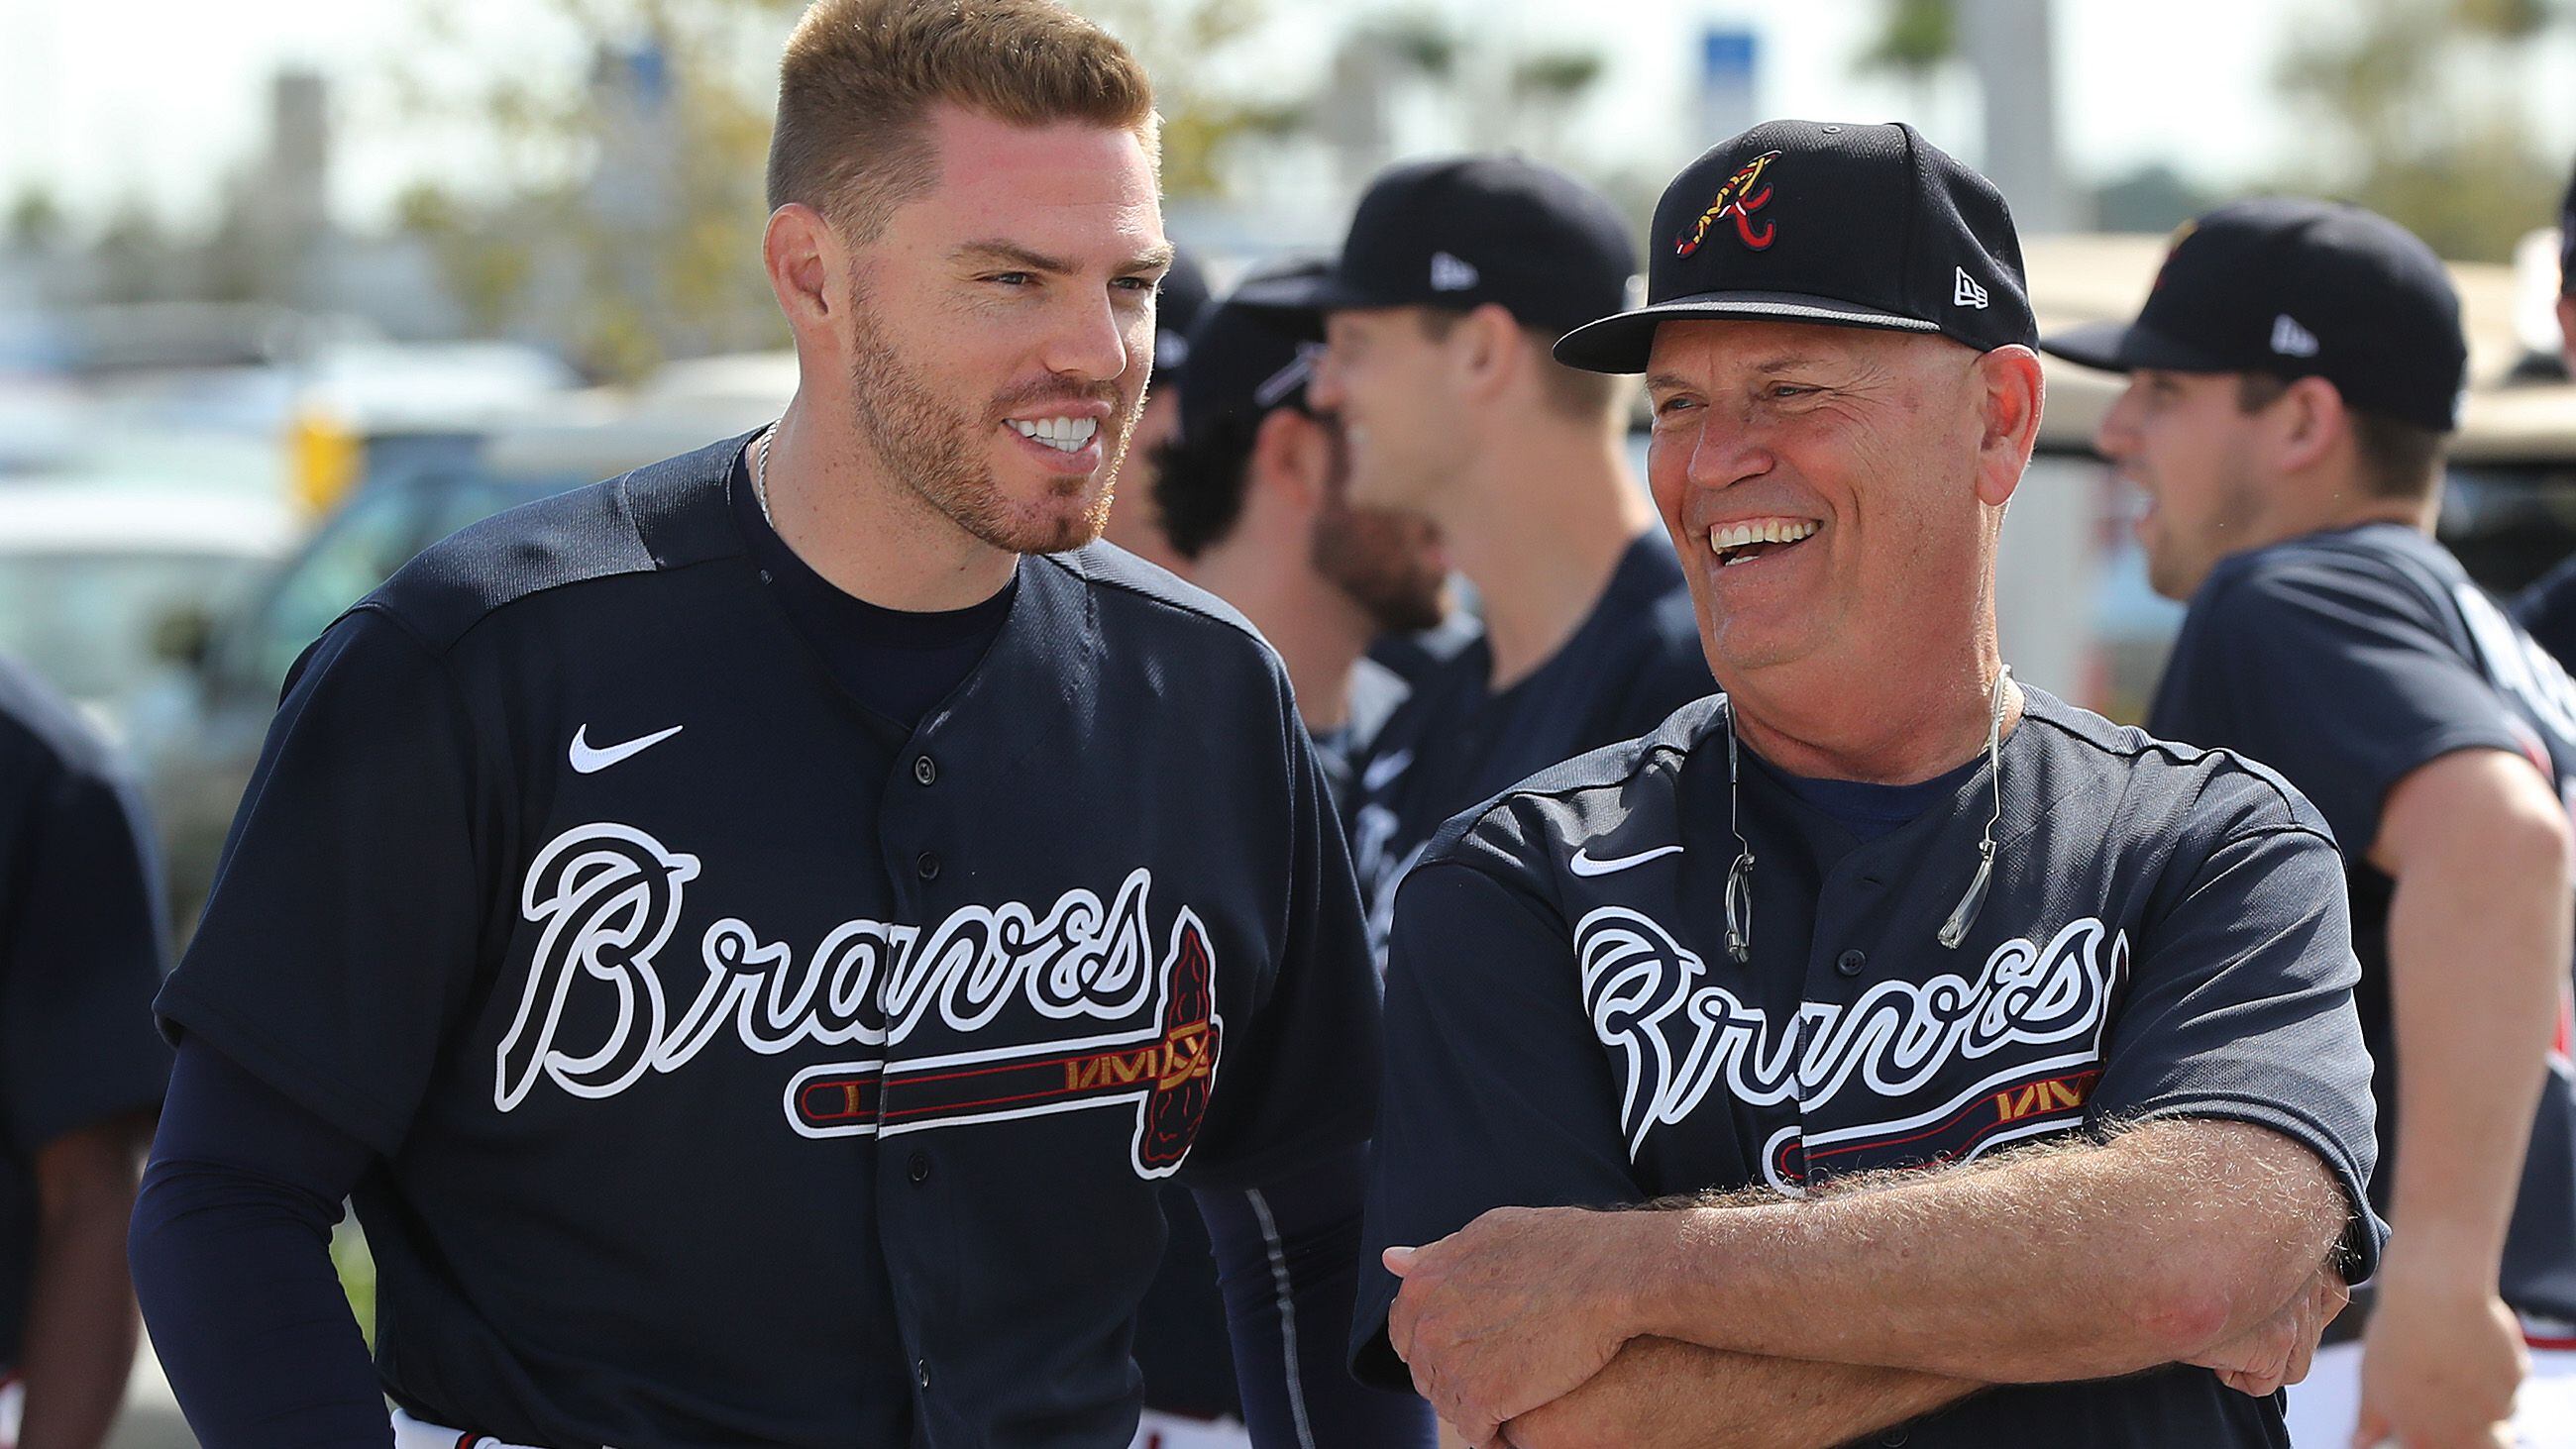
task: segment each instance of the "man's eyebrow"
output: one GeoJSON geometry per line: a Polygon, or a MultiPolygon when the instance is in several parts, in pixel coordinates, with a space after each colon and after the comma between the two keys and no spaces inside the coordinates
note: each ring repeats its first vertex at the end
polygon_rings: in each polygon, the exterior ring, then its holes
{"type": "MultiPolygon", "coordinates": [[[[957,260],[1010,266],[1018,269],[1067,276],[1080,271],[1079,263],[1047,255],[1007,240],[989,239],[965,243],[950,254],[957,260]]],[[[1119,268],[1120,274],[1168,267],[1174,258],[1175,248],[1165,241],[1136,255],[1119,268]]]]}
{"type": "Polygon", "coordinates": [[[1685,389],[1693,386],[1692,381],[1678,374],[1669,372],[1651,372],[1643,379],[1643,386],[1650,391],[1662,389],[1685,389]]]}
{"type": "Polygon", "coordinates": [[[1791,356],[1770,359],[1756,365],[1753,370],[1766,375],[1770,375],[1822,365],[1827,360],[1817,356],[1791,356]]]}
{"type": "Polygon", "coordinates": [[[962,244],[951,253],[954,259],[1004,264],[1025,270],[1057,274],[1071,273],[1077,269],[1074,263],[1037,252],[1015,243],[1003,240],[982,240],[962,244]]]}

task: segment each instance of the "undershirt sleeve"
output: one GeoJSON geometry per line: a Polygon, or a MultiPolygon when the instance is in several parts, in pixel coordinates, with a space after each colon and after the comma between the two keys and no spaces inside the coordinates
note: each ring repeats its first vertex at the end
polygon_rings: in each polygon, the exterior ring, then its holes
{"type": "Polygon", "coordinates": [[[1345,1361],[1345,1331],[1354,1305],[1365,1155],[1355,1148],[1270,1184],[1239,1190],[1200,1190],[1196,1195],[1218,1265],[1219,1285],[1226,1304],[1245,1421],[1256,1449],[1429,1449],[1435,1432],[1428,1406],[1412,1394],[1364,1386],[1349,1374],[1345,1361]]]}
{"type": "Polygon", "coordinates": [[[368,1351],[328,1251],[343,1202],[372,1159],[367,1147],[232,1062],[203,1037],[190,1036],[180,1046],[154,1148],[138,1195],[128,1247],[132,1278],[158,1357],[191,1428],[205,1449],[391,1449],[393,1432],[368,1351]]]}

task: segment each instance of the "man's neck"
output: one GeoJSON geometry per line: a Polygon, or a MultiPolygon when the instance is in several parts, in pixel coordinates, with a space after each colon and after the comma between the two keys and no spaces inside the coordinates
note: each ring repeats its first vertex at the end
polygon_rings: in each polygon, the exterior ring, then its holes
{"type": "Polygon", "coordinates": [[[1653,511],[1628,470],[1616,436],[1558,427],[1528,430],[1482,452],[1483,471],[1436,501],[1428,511],[1440,528],[1450,557],[1479,591],[1496,692],[1529,676],[1562,648],[1597,604],[1629,546],[1654,523],[1653,511]]]}
{"type": "Polygon", "coordinates": [[[770,437],[764,468],[759,439],[753,441],[744,464],[763,482],[768,516],[784,543],[823,578],[846,593],[883,608],[919,612],[962,609],[994,596],[1008,582],[1018,557],[971,536],[913,489],[892,477],[876,451],[848,428],[830,425],[801,392],[770,437]]]}
{"type": "Polygon", "coordinates": [[[1340,728],[1348,719],[1350,675],[1374,634],[1369,619],[1349,597],[1302,565],[1303,551],[1257,546],[1240,537],[1204,552],[1193,564],[1193,581],[1224,599],[1247,617],[1278,653],[1288,673],[1303,724],[1311,735],[1340,728]]]}
{"type": "MultiPolygon", "coordinates": [[[[1781,770],[1812,778],[1906,785],[1937,777],[1973,759],[1986,745],[1996,676],[2001,667],[1990,624],[1981,636],[1933,661],[1897,667],[1875,660],[1803,660],[1725,680],[1736,729],[1744,745],[1781,770]]],[[[2018,685],[2006,688],[2002,726],[2008,735],[2024,711],[2018,685]]]]}

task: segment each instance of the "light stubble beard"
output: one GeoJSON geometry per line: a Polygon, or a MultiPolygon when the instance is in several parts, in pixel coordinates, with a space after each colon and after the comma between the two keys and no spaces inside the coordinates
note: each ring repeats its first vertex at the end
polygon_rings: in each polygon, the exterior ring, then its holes
{"type": "Polygon", "coordinates": [[[1108,399],[1114,411],[1104,421],[1103,465],[1095,476],[1057,480],[1049,489],[1048,502],[1076,500],[1097,481],[1094,495],[1073,509],[1015,505],[981,456],[983,430],[966,414],[945,404],[870,320],[863,302],[856,310],[850,379],[853,413],[859,432],[896,480],[972,536],[994,548],[1018,554],[1055,553],[1088,545],[1102,536],[1110,512],[1116,475],[1141,410],[1142,395],[1124,395],[1113,380],[1085,386],[1051,381],[1025,385],[996,396],[993,406],[1004,415],[1016,403],[1082,396],[1108,399]]]}

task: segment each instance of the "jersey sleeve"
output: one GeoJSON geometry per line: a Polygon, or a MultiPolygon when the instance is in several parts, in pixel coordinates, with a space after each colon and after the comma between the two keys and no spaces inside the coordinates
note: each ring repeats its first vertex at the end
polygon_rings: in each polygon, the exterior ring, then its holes
{"type": "Polygon", "coordinates": [[[1609,1060],[1586,1028],[1570,937],[1552,907],[1480,866],[1438,857],[1409,872],[1398,894],[1387,979],[1388,1042],[1385,1098],[1364,1228],[1352,1346],[1353,1368],[1365,1381],[1400,1389],[1411,1380],[1387,1340],[1386,1323],[1399,1283],[1380,1263],[1383,1248],[1435,1242],[1494,1207],[1632,1204],[1645,1196],[1625,1153],[1609,1060]]]}
{"type": "Polygon", "coordinates": [[[2347,856],[2361,861],[2375,844],[2381,807],[2389,790],[2413,770],[2445,754],[2474,747],[2529,753],[2510,706],[2460,653],[2420,589],[2391,574],[2310,560],[2241,573],[2223,580],[2188,621],[2158,700],[2152,732],[2183,743],[2231,749],[2277,770],[2319,808],[2347,856]]]}
{"type": "Polygon", "coordinates": [[[1208,1116],[1178,1177],[1194,1188],[1244,1188],[1283,1178],[1367,1140],[1376,1115],[1381,1030],[1379,993],[1349,858],[1320,764],[1287,699],[1283,677],[1281,697],[1289,781],[1289,875],[1283,947],[1266,996],[1250,1023],[1226,1029],[1208,1116]]]}
{"type": "Polygon", "coordinates": [[[487,902],[477,815],[478,759],[470,717],[454,677],[404,627],[371,609],[344,616],[308,653],[290,684],[231,832],[197,936],[156,1003],[168,1035],[201,1034],[229,1059],[331,1125],[389,1156],[398,1146],[425,1090],[443,1041],[462,1018],[487,902]]]}
{"type": "Polygon", "coordinates": [[[23,1162],[61,1134],[158,1105],[168,1071],[169,1053],[153,1032],[150,1003],[163,975],[164,916],[145,825],[130,782],[108,763],[75,761],[38,793],[23,823],[25,871],[0,952],[0,1086],[10,1147],[23,1162]]]}
{"type": "Polygon", "coordinates": [[[2264,1126],[2308,1147],[2331,1169],[2352,1205],[2347,1278],[2357,1283],[2373,1272],[2386,1230],[2371,1214],[2365,1189],[2376,1160],[2371,1066],[2351,994],[2361,972],[2353,951],[2341,862],[2332,844],[2317,830],[2288,825],[2235,835],[2199,861],[2174,863],[2170,901],[2135,943],[2127,996],[2104,1052],[2104,1072],[2087,1110],[2097,1126],[2179,1117],[2221,1118],[2264,1126]]]}

